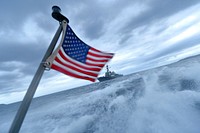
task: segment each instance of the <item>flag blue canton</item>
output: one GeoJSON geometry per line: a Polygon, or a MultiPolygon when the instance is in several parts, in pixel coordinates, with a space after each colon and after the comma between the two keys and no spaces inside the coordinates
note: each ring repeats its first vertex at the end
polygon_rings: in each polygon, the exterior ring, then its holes
{"type": "Polygon", "coordinates": [[[72,30],[69,25],[68,25],[66,29],[66,32],[64,40],[62,46],[64,50],[65,53],[70,57],[80,62],[85,63],[86,63],[87,54],[90,48],[90,46],[89,46],[79,39],[76,35],[72,30]]]}

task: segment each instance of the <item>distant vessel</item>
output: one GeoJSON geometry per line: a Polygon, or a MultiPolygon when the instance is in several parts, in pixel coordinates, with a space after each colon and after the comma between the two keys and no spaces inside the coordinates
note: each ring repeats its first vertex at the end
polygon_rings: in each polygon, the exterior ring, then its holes
{"type": "Polygon", "coordinates": [[[111,72],[108,67],[108,65],[106,66],[107,72],[106,70],[105,76],[99,77],[98,79],[100,82],[112,79],[123,76],[122,74],[117,74],[113,71],[111,72]]]}

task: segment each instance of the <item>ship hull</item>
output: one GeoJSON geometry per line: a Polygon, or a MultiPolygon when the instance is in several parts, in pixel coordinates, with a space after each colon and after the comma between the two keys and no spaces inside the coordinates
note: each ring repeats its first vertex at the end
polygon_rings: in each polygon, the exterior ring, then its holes
{"type": "Polygon", "coordinates": [[[114,77],[99,77],[98,79],[100,82],[109,80],[117,78],[122,76],[124,75],[118,75],[114,77]]]}
{"type": "Polygon", "coordinates": [[[113,79],[115,78],[105,77],[99,77],[98,79],[100,82],[113,79]]]}

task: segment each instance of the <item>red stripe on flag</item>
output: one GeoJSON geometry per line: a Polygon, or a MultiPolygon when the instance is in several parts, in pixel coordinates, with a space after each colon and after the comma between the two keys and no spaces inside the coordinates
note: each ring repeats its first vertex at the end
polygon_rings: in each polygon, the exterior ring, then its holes
{"type": "Polygon", "coordinates": [[[87,80],[94,82],[95,82],[95,79],[89,77],[83,76],[78,75],[70,72],[56,65],[52,64],[51,68],[56,69],[54,70],[60,71],[60,72],[73,77],[87,80]]]}
{"type": "Polygon", "coordinates": [[[105,64],[96,64],[90,63],[86,61],[86,64],[92,66],[97,66],[102,68],[102,66],[103,68],[105,64]]]}

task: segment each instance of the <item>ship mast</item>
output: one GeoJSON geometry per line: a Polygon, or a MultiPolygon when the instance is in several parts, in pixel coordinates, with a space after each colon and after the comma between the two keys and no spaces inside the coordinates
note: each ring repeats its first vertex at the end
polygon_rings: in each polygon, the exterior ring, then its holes
{"type": "Polygon", "coordinates": [[[107,64],[106,66],[107,72],[109,72],[109,68],[107,64]]]}

